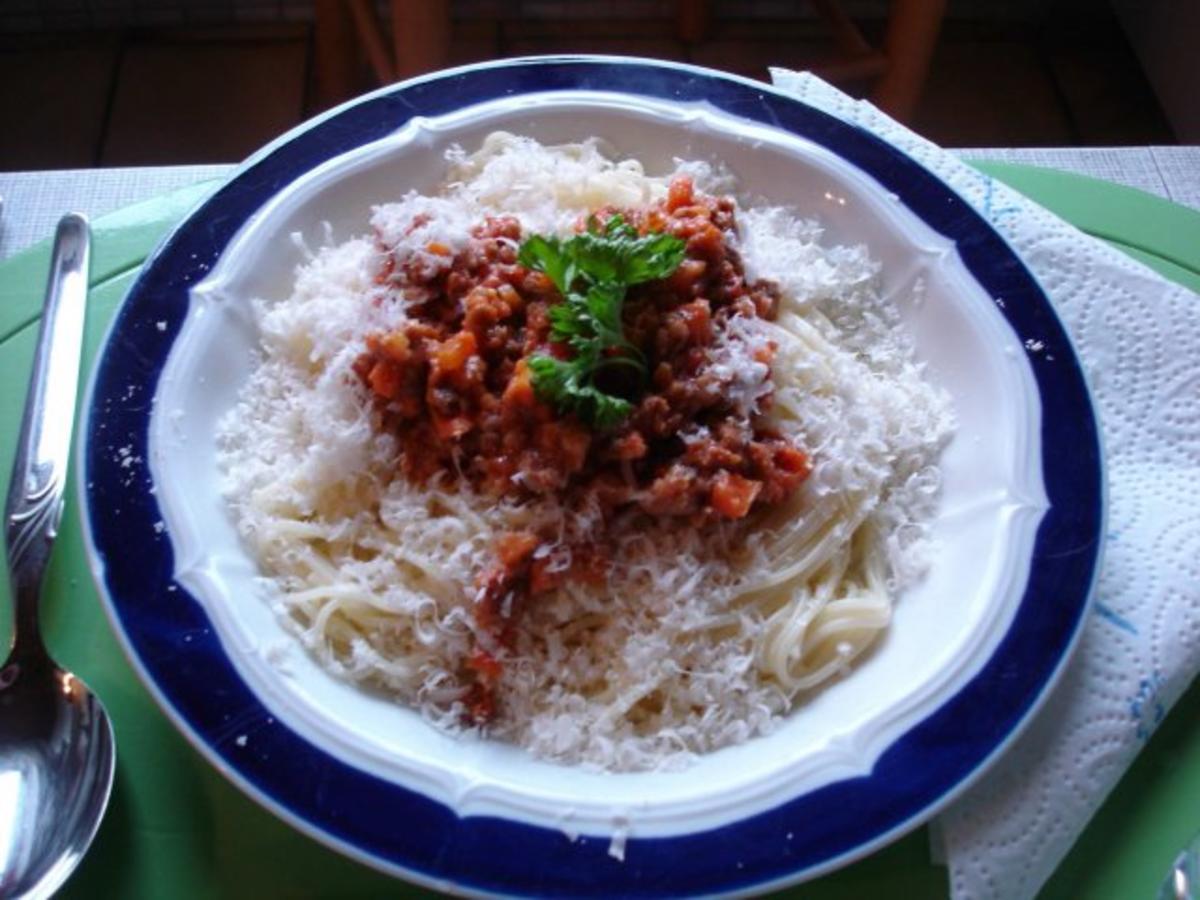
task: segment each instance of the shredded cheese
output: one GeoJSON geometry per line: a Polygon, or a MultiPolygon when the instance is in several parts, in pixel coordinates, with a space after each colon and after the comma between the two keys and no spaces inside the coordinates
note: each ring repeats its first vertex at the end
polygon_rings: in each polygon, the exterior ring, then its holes
{"type": "MultiPolygon", "coordinates": [[[[602,588],[570,582],[526,610],[503,681],[504,711],[491,732],[544,758],[608,770],[675,769],[699,754],[771,732],[802,692],[843,673],[889,622],[892,598],[921,575],[926,563],[925,524],[935,509],[939,484],[937,457],[953,426],[946,394],[928,384],[893,310],[877,291],[878,270],[863,248],[824,247],[819,227],[782,208],[739,209],[740,234],[733,236],[750,276],[777,280],[785,295],[777,321],[748,320],[731,328],[707,364],[743,414],[768,408],[774,427],[811,447],[815,472],[790,504],[763,521],[655,531],[605,527],[617,544],[608,584],[602,588]],[[769,343],[776,344],[772,401],[766,367],[754,354],[769,343]]],[[[601,531],[600,510],[567,510],[551,497],[532,502],[498,501],[440,481],[417,487],[398,475],[395,440],[373,424],[371,403],[350,370],[369,333],[393,327],[405,311],[371,302],[388,261],[377,240],[363,238],[321,249],[297,271],[295,289],[284,302],[257,303],[262,358],[218,433],[226,495],[241,535],[269,578],[277,611],[311,653],[339,677],[384,688],[448,731],[463,728],[463,660],[471,650],[476,574],[488,563],[496,535],[515,530],[558,533],[553,565],[570,566],[569,549],[601,531]]],[[[414,194],[375,207],[369,223],[384,245],[400,247],[391,265],[446,265],[450,257],[427,249],[436,243],[455,253],[484,215],[516,215],[526,233],[569,232],[583,216],[604,205],[639,206],[664,196],[669,177],[648,177],[635,160],[610,161],[597,140],[554,149],[498,132],[475,153],[450,152],[448,182],[436,197],[414,194]]],[[[699,163],[680,163],[680,168],[716,184],[729,176],[699,163]]]]}

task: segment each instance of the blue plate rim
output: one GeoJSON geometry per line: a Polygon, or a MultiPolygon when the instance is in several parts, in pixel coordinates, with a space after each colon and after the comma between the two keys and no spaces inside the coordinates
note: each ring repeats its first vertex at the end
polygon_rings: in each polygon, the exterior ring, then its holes
{"type": "MultiPolygon", "coordinates": [[[[582,55],[530,57],[453,68],[367,93],[289,131],[251,157],[231,175],[229,182],[203,201],[155,248],[109,327],[85,394],[84,422],[79,434],[81,475],[78,482],[87,554],[106,612],[126,654],[158,703],[189,741],[220,771],[257,802],[324,844],[393,875],[404,877],[433,888],[483,894],[620,892],[641,896],[675,895],[683,890],[725,893],[773,888],[814,877],[874,851],[924,821],[960,793],[1009,747],[1056,682],[1076,645],[1099,571],[1100,541],[1107,496],[1103,477],[1103,449],[1091,397],[1071,343],[1044,293],[1002,237],[951,189],[905,154],[866,130],[814,109],[773,86],[690,65],[637,58],[582,55]],[[776,817],[782,809],[797,817],[796,803],[811,804],[826,788],[781,805],[778,809],[697,835],[658,839],[629,838],[630,860],[636,851],[644,860],[639,864],[616,864],[607,857],[608,836],[585,837],[570,843],[562,833],[501,820],[484,820],[484,826],[464,844],[474,848],[515,843],[525,848],[545,847],[545,837],[571,845],[564,855],[560,846],[542,864],[559,867],[552,873],[502,866],[496,871],[495,858],[504,854],[492,854],[492,868],[481,877],[481,861],[488,857],[462,848],[433,848],[443,867],[430,871],[430,857],[420,855],[420,848],[366,846],[361,840],[350,840],[316,822],[293,802],[278,797],[278,788],[264,787],[261,765],[256,768],[238,756],[210,724],[204,728],[181,706],[179,695],[163,687],[162,662],[143,634],[131,628],[130,599],[113,590],[104,549],[120,548],[120,541],[114,544],[113,523],[97,519],[96,510],[122,508],[105,505],[105,494],[114,488],[114,471],[108,466],[107,481],[99,486],[93,477],[107,470],[101,451],[107,425],[118,425],[122,414],[101,409],[98,421],[95,416],[100,398],[114,402],[114,376],[127,372],[112,355],[117,336],[127,345],[137,323],[129,321],[130,311],[140,302],[144,307],[158,292],[183,292],[185,303],[162,311],[168,328],[159,334],[168,351],[186,309],[186,288],[201,279],[210,264],[202,254],[192,257],[192,265],[172,274],[161,271],[197,219],[212,211],[242,178],[307,136],[378,100],[399,99],[410,115],[436,115],[438,112],[422,112],[410,100],[414,93],[430,87],[455,88],[454,81],[491,76],[490,96],[473,96],[470,103],[506,96],[505,75],[570,76],[588,83],[565,84],[561,89],[621,91],[662,99],[663,95],[615,75],[656,74],[679,87],[700,82],[708,88],[725,89],[722,101],[736,100],[735,109],[715,103],[718,109],[807,136],[886,185],[874,167],[851,161],[831,143],[851,141],[873,158],[881,157],[907,174],[925,179],[923,187],[935,186],[941,200],[959,205],[955,211],[974,240],[981,227],[994,254],[998,249],[1006,264],[998,277],[1005,286],[1019,286],[1021,295],[1030,294],[1042,319],[1019,327],[1005,308],[1010,327],[1023,339],[1035,323],[1041,335],[1052,335],[1059,363],[1070,363],[1066,376],[1071,397],[1084,402],[1074,412],[1081,418],[1088,457],[1079,468],[1089,490],[1086,510],[1081,510],[1091,537],[1083,544],[1056,549],[1043,546],[1044,520],[1035,546],[1034,562],[1075,557],[1087,574],[1074,579],[1076,602],[1058,620],[1052,664],[1040,667],[1036,684],[1026,689],[1017,709],[1005,721],[1002,737],[973,742],[969,765],[933,791],[933,797],[897,817],[894,814],[888,827],[874,827],[868,837],[837,848],[812,850],[806,858],[789,856],[785,848],[776,864],[744,865],[734,858],[737,854],[719,854],[725,877],[702,882],[665,878],[662,865],[649,865],[645,859],[665,857],[669,871],[679,872],[674,863],[698,853],[708,860],[706,869],[713,869],[713,855],[722,845],[738,845],[749,837],[746,823],[776,817]],[[797,130],[779,121],[778,112],[783,107],[818,131],[797,130]],[[569,869],[588,871],[587,886],[567,876],[569,869]],[[771,115],[757,119],[750,107],[756,104],[771,115]],[[597,78],[621,85],[591,83],[597,78]]],[[[1048,398],[1043,381],[1061,384],[1059,364],[1051,375],[1039,358],[1030,356],[1042,401],[1048,398]]],[[[134,451],[145,448],[145,429],[149,419],[148,407],[142,412],[141,425],[125,432],[134,451]]],[[[947,707],[958,701],[985,676],[982,673],[917,727],[947,713],[947,707]]],[[[880,768],[916,728],[899,738],[879,761],[875,771],[854,783],[881,779],[880,768]]],[[[451,809],[449,827],[465,831],[473,821],[456,819],[451,809]]],[[[1035,588],[1027,584],[1020,610],[1026,610],[1035,588]]],[[[210,628],[202,642],[207,654],[216,640],[210,628]]],[[[1047,422],[1043,421],[1043,462],[1052,451],[1045,441],[1047,422]]],[[[161,583],[164,567],[158,554],[160,587],[170,590],[168,565],[167,583],[161,583]]],[[[950,751],[945,747],[925,747],[935,758],[950,751]]],[[[166,350],[162,348],[157,373],[152,366],[144,374],[159,375],[166,350]]],[[[985,672],[1002,653],[1003,643],[985,666],[985,672]]],[[[356,135],[353,147],[377,137],[356,135]]],[[[408,120],[388,121],[387,130],[394,130],[408,120]]],[[[946,232],[915,210],[925,222],[944,235],[946,232]]],[[[169,546],[159,542],[168,563],[171,557],[169,546]]],[[[141,507],[139,525],[151,524],[141,507]]],[[[543,83],[523,92],[547,91],[543,83]]],[[[267,717],[275,732],[287,730],[267,717]]],[[[974,265],[964,257],[968,269],[979,279],[974,265]]],[[[781,832],[776,822],[765,825],[772,832],[781,832]]],[[[711,100],[707,93],[685,99],[711,100]]],[[[906,191],[898,193],[911,210],[906,191]]],[[[156,509],[152,496],[141,496],[156,509]]],[[[1004,642],[1012,640],[1015,622],[1004,642]]],[[[465,842],[451,836],[450,845],[465,842]]],[[[181,600],[183,589],[173,586],[181,600]]]]}

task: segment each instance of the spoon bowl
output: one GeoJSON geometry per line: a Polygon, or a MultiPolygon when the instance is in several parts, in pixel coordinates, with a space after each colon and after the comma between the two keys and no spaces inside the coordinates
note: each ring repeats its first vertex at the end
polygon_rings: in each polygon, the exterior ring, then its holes
{"type": "Polygon", "coordinates": [[[114,739],[109,717],[98,699],[79,678],[57,666],[46,654],[11,655],[0,672],[0,811],[0,896],[49,897],[74,869],[94,837],[110,795],[115,766],[114,739]]]}
{"type": "Polygon", "coordinates": [[[34,364],[5,509],[5,528],[14,615],[12,650],[0,673],[0,898],[43,898],[52,895],[78,864],[97,831],[112,790],[116,746],[109,718],[100,701],[78,677],[58,666],[48,654],[39,631],[39,603],[43,578],[61,519],[85,317],[89,252],[88,224],[81,216],[67,215],[58,225],[34,364]]]}
{"type": "Polygon", "coordinates": [[[1200,896],[1200,834],[1196,834],[1187,845],[1180,850],[1172,864],[1171,868],[1159,889],[1156,900],[1197,900],[1200,896]]]}

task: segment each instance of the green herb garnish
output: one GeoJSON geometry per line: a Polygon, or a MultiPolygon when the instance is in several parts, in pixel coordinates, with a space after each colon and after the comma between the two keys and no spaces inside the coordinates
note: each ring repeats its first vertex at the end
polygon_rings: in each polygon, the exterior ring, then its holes
{"type": "Polygon", "coordinates": [[[522,266],[547,274],[564,298],[550,309],[551,339],[569,344],[576,356],[564,361],[545,354],[536,354],[529,359],[533,386],[539,397],[599,428],[611,428],[633,409],[629,400],[603,391],[595,385],[595,375],[609,367],[627,367],[644,379],[646,367],[640,350],[624,337],[622,318],[624,299],[629,286],[670,276],[684,259],[685,241],[666,233],[641,235],[618,214],[610,218],[602,230],[594,216],[589,219],[586,231],[565,240],[535,235],[524,241],[517,257],[522,266]]]}

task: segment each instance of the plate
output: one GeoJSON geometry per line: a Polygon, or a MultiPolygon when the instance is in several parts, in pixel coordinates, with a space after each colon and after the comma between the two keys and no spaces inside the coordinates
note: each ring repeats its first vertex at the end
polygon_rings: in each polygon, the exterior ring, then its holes
{"type": "Polygon", "coordinates": [[[441,72],[365,96],[293,131],[255,156],[168,237],[146,265],[113,323],[91,383],[82,442],[85,529],[94,570],[113,625],[139,673],[172,720],[211,762],[253,797],[308,834],[364,862],[430,886],[474,893],[653,896],[761,890],[805,879],[857,858],[926,820],[1001,754],[1053,683],[1074,644],[1094,581],[1103,513],[1101,459],[1094,413],[1070,343],[1041,289],[1002,239],[955,193],[889,144],[758,83],[686,66],[628,59],[572,57],[519,60],[441,72]],[[705,757],[684,772],[605,775],[535,761],[501,744],[446,738],[404,710],[326,676],[304,654],[293,654],[281,673],[276,649],[284,633],[261,598],[253,562],[240,547],[219,496],[212,430],[248,373],[256,334],[247,298],[287,295],[299,253],[294,231],[312,245],[363,230],[369,205],[439,180],[444,148],[455,142],[470,146],[498,127],[554,142],[597,134],[655,171],[677,156],[722,159],[740,179],[743,191],[813,211],[833,242],[865,243],[881,264],[882,289],[907,298],[920,281],[922,301],[902,304],[902,317],[931,373],[952,395],[960,427],[944,458],[944,502],[934,529],[943,549],[928,578],[900,599],[887,639],[855,673],[804,704],[773,734],[705,757]]]}

